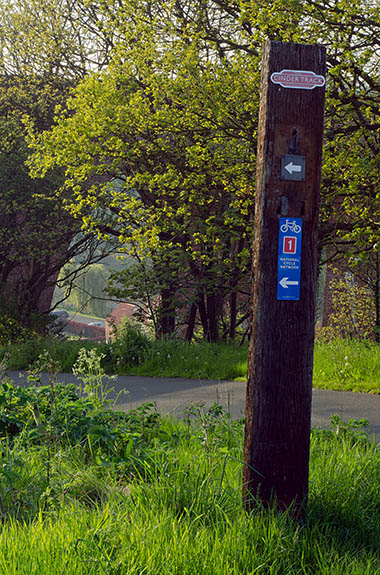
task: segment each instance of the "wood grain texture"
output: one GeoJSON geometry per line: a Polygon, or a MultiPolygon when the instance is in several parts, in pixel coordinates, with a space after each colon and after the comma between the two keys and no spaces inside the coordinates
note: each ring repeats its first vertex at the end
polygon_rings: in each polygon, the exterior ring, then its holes
{"type": "Polygon", "coordinates": [[[312,90],[283,88],[270,80],[271,74],[286,69],[312,71],[325,77],[325,49],[321,46],[267,42],[263,52],[258,142],[253,271],[252,325],[249,353],[246,407],[245,464],[243,479],[243,497],[247,509],[251,507],[251,496],[259,495],[265,504],[275,497],[280,507],[287,507],[294,501],[299,508],[305,504],[307,496],[312,380],[317,262],[317,232],[323,127],[324,88],[318,87],[312,90]],[[300,301],[280,301],[276,300],[279,221],[280,216],[303,218],[300,301]],[[281,181],[281,157],[292,149],[296,139],[299,154],[306,156],[305,182],[281,181]]]}

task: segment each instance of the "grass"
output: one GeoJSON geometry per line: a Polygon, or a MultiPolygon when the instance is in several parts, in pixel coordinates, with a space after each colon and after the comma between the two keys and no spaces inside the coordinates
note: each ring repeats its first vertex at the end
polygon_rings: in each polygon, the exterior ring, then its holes
{"type": "Polygon", "coordinates": [[[247,369],[247,357],[248,353],[247,346],[240,347],[236,345],[200,343],[193,344],[170,340],[154,342],[144,362],[139,366],[130,369],[129,371],[138,375],[145,375],[171,377],[181,377],[193,379],[236,380],[245,380],[247,369]]]}
{"type": "MultiPolygon", "coordinates": [[[[109,372],[131,375],[142,375],[158,377],[179,377],[193,379],[228,380],[245,380],[247,369],[247,346],[220,344],[194,343],[190,344],[174,340],[152,341],[132,337],[111,345],[90,343],[79,340],[62,341],[58,339],[41,340],[37,339],[7,346],[0,347],[0,358],[9,355],[7,362],[8,369],[27,369],[45,349],[59,365],[62,372],[70,372],[81,347],[90,348],[96,346],[100,353],[105,353],[103,364],[109,372]]],[[[337,339],[329,342],[320,342],[315,345],[313,386],[316,388],[372,393],[380,394],[380,345],[369,341],[341,340],[337,339]]]]}
{"type": "Polygon", "coordinates": [[[90,319],[96,321],[105,321],[105,318],[89,314],[83,313],[78,312],[78,311],[67,309],[68,315],[69,313],[70,318],[74,319],[74,321],[78,318],[84,319],[86,320],[90,319]]]}
{"type": "Polygon", "coordinates": [[[162,575],[380,575],[380,544],[378,536],[378,520],[380,508],[380,449],[368,440],[363,430],[336,420],[334,429],[321,431],[313,430],[311,442],[310,493],[307,519],[301,524],[293,521],[290,515],[258,507],[250,516],[243,511],[241,500],[242,444],[243,424],[232,420],[216,406],[208,413],[199,406],[191,409],[187,423],[158,417],[148,426],[148,413],[133,414],[133,418],[145,418],[144,441],[122,456],[116,457],[110,448],[112,440],[107,449],[84,440],[70,445],[63,440],[50,452],[50,480],[46,480],[47,445],[26,435],[2,440],[0,484],[2,507],[2,526],[0,534],[0,575],[90,575],[94,574],[162,575]]]}
{"type": "Polygon", "coordinates": [[[63,340],[51,337],[51,338],[41,339],[37,338],[11,344],[0,346],[0,358],[6,358],[6,362],[8,370],[24,370],[29,368],[38,361],[39,356],[45,352],[58,364],[62,372],[71,372],[73,365],[78,357],[79,349],[83,348],[89,349],[95,345],[84,340],[63,340]]]}
{"type": "Polygon", "coordinates": [[[380,393],[380,344],[368,341],[357,341],[337,339],[330,342],[324,343],[318,343],[315,347],[314,374],[313,386],[323,389],[344,390],[357,392],[380,393]]]}
{"type": "Polygon", "coordinates": [[[148,574],[155,575],[183,574],[190,575],[249,575],[259,573],[267,575],[378,575],[380,567],[377,551],[356,544],[340,541],[338,534],[324,524],[309,525],[302,530],[291,524],[287,518],[260,512],[253,518],[247,518],[242,513],[228,522],[228,516],[211,526],[205,526],[197,517],[189,518],[185,516],[180,520],[169,510],[145,507],[143,497],[138,492],[135,506],[127,501],[113,502],[110,506],[83,512],[74,507],[65,511],[58,519],[44,519],[40,516],[30,527],[10,523],[3,529],[0,541],[0,573],[8,575],[95,574],[106,573],[136,575],[148,574]]]}

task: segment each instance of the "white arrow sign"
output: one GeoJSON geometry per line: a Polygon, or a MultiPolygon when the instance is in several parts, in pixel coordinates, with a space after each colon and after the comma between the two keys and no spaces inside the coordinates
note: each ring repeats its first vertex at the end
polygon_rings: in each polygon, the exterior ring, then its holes
{"type": "Polygon", "coordinates": [[[293,162],[291,162],[285,166],[285,168],[288,172],[288,173],[292,175],[292,174],[297,172],[300,173],[302,169],[302,166],[300,165],[293,164],[293,162]]]}
{"type": "Polygon", "coordinates": [[[283,277],[279,282],[280,286],[286,289],[290,286],[293,285],[297,285],[300,283],[297,281],[292,281],[287,278],[289,277],[283,277]]]}

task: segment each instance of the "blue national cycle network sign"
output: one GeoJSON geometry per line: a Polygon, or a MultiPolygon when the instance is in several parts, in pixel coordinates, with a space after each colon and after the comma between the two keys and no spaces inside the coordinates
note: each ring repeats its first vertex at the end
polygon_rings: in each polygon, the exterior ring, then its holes
{"type": "Polygon", "coordinates": [[[289,300],[298,301],[300,297],[301,254],[302,240],[302,218],[280,218],[279,223],[278,269],[277,288],[277,300],[289,300]]]}

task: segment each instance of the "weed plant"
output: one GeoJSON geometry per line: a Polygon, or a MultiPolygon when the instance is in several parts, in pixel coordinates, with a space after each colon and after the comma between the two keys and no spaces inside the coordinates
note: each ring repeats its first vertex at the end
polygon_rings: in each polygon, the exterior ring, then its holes
{"type": "Polygon", "coordinates": [[[104,357],[102,363],[105,369],[110,373],[127,373],[130,368],[134,368],[142,364],[148,356],[153,343],[151,339],[144,330],[142,325],[135,322],[125,321],[121,321],[117,329],[114,334],[115,336],[112,342],[108,344],[101,344],[99,347],[104,357]]]}

